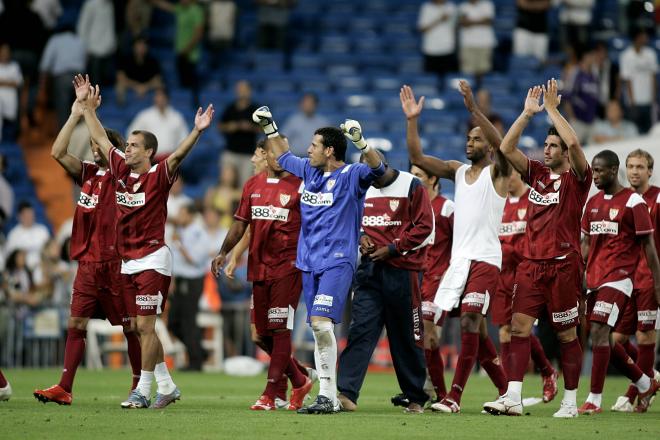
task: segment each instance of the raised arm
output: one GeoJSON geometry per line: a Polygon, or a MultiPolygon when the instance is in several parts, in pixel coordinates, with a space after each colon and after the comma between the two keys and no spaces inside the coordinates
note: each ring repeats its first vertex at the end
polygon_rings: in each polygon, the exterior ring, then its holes
{"type": "Polygon", "coordinates": [[[504,155],[509,163],[523,176],[528,175],[528,159],[517,147],[523,132],[535,114],[543,110],[543,106],[539,102],[542,92],[541,86],[535,86],[529,89],[525,100],[523,112],[521,114],[512,125],[502,140],[499,151],[504,155]]]}
{"type": "Polygon", "coordinates": [[[340,127],[347,139],[351,141],[360,151],[364,158],[365,163],[371,168],[374,169],[378,168],[383,164],[379,155],[374,149],[369,147],[363,136],[361,127],[358,121],[347,119],[340,127]]]}
{"type": "Polygon", "coordinates": [[[403,111],[407,119],[407,145],[409,157],[412,164],[419,167],[427,173],[443,178],[454,180],[456,171],[462,164],[457,161],[445,161],[435,157],[423,154],[421,142],[418,132],[418,119],[423,107],[424,100],[423,96],[416,102],[413,91],[409,86],[404,85],[400,92],[400,97],[403,111]]]}
{"type": "Polygon", "coordinates": [[[51,155],[66,171],[72,177],[77,178],[81,175],[82,169],[82,163],[78,158],[68,153],[67,149],[73,132],[76,126],[80,120],[83,114],[82,104],[74,100],[69,118],[59,132],[52,146],[51,155]]]}
{"type": "Polygon", "coordinates": [[[92,88],[88,76],[76,75],[74,82],[77,102],[78,101],[83,103],[83,115],[91,137],[94,142],[98,144],[100,153],[108,162],[109,160],[109,154],[112,144],[108,138],[107,135],[96,114],[96,109],[100,106],[101,102],[100,91],[98,85],[92,88]]]}
{"type": "Polygon", "coordinates": [[[575,132],[568,122],[561,114],[558,109],[561,99],[561,95],[558,95],[558,90],[557,81],[553,78],[547,82],[547,85],[543,86],[543,96],[545,109],[548,114],[560,137],[568,147],[569,162],[573,171],[581,181],[585,179],[588,163],[578,138],[575,132]]]}
{"type": "Polygon", "coordinates": [[[204,112],[202,107],[199,107],[195,116],[194,127],[188,135],[179,145],[175,151],[169,155],[166,161],[168,169],[171,175],[177,170],[183,160],[189,153],[205,129],[209,127],[214,115],[214,109],[211,103],[204,112]]]}
{"type": "Polygon", "coordinates": [[[270,109],[266,106],[262,106],[253,113],[252,120],[261,127],[269,139],[268,145],[274,153],[276,159],[279,159],[280,156],[289,151],[289,146],[287,141],[279,135],[277,126],[273,119],[270,109]]]}

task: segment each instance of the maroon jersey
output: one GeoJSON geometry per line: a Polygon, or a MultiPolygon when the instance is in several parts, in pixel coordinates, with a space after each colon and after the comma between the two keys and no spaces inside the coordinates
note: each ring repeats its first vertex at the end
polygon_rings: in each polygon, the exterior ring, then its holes
{"type": "Polygon", "coordinates": [[[77,176],[72,176],[81,189],[74,215],[70,247],[71,259],[90,262],[100,262],[114,260],[119,258],[116,247],[116,210],[114,182],[110,173],[100,169],[96,164],[88,162],[81,162],[81,173],[77,176]]]}
{"type": "Polygon", "coordinates": [[[297,271],[295,264],[298,241],[301,223],[300,208],[300,197],[301,179],[293,175],[289,175],[281,179],[269,178],[265,171],[250,178],[244,186],[240,203],[234,216],[237,220],[249,223],[251,232],[248,261],[248,281],[254,281],[273,280],[285,277],[297,271]]]}
{"type": "Polygon", "coordinates": [[[571,168],[560,175],[553,174],[551,170],[540,162],[535,160],[528,160],[528,172],[522,179],[531,187],[528,197],[529,202],[525,244],[523,254],[526,258],[536,260],[561,257],[573,252],[580,255],[580,220],[592,181],[592,168],[587,164],[584,180],[580,181],[571,168]]]}
{"type": "Polygon", "coordinates": [[[160,161],[143,174],[133,173],[125,163],[125,157],[123,153],[115,148],[111,148],[109,153],[110,171],[115,180],[115,190],[117,209],[119,213],[117,227],[117,245],[120,256],[125,260],[132,260],[141,258],[154,252],[165,245],[164,232],[167,215],[167,201],[170,189],[178,174],[170,175],[165,159],[160,161]]]}
{"type": "Polygon", "coordinates": [[[498,235],[502,246],[502,269],[514,268],[522,259],[524,247],[527,223],[528,199],[530,190],[528,189],[522,196],[518,197],[509,196],[506,201],[503,213],[502,220],[498,235]]]}
{"type": "MultiPolygon", "coordinates": [[[[648,208],[654,230],[654,238],[656,251],[660,253],[660,188],[652,185],[642,196],[648,208]]],[[[646,258],[646,254],[642,248],[639,264],[635,273],[634,284],[635,288],[640,289],[646,289],[653,288],[654,284],[653,275],[649,267],[646,258]]]]}
{"type": "Polygon", "coordinates": [[[410,173],[399,171],[396,179],[389,185],[383,188],[370,187],[365,195],[362,225],[365,234],[369,236],[377,249],[387,245],[399,255],[387,259],[386,264],[403,269],[419,271],[423,270],[426,258],[426,247],[431,241],[433,237],[434,222],[431,204],[426,191],[419,180],[410,173]]]}
{"type": "Polygon", "coordinates": [[[589,236],[589,252],[587,264],[587,288],[596,289],[606,283],[624,280],[628,278],[632,281],[632,277],[639,260],[641,248],[641,243],[637,236],[652,234],[653,228],[646,204],[641,196],[627,187],[613,195],[607,195],[601,190],[591,198],[587,204],[582,220],[582,227],[583,233],[589,236]]]}
{"type": "Polygon", "coordinates": [[[435,233],[433,243],[428,246],[426,260],[424,264],[424,277],[430,277],[434,280],[440,280],[450,263],[453,231],[453,223],[454,203],[441,195],[437,195],[431,202],[435,220],[435,233]]]}

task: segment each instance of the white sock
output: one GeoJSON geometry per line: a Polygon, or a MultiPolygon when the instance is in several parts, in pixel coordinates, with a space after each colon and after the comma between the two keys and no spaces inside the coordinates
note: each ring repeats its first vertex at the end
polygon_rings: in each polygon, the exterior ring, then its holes
{"type": "Polygon", "coordinates": [[[337,401],[336,380],[337,346],[336,339],[334,333],[334,328],[333,323],[326,321],[312,323],[315,341],[315,358],[316,368],[318,372],[320,388],[319,394],[328,398],[336,405],[337,401]]]}
{"type": "Polygon", "coordinates": [[[586,400],[586,402],[592,403],[596,406],[601,407],[602,401],[602,393],[592,393],[590,392],[586,400]]]}
{"type": "Polygon", "coordinates": [[[163,394],[170,394],[175,390],[176,386],[172,380],[165,362],[161,362],[155,366],[154,374],[157,384],[158,393],[163,394]]]}
{"type": "Polygon", "coordinates": [[[151,395],[151,390],[152,382],[154,378],[154,372],[150,371],[141,370],[140,378],[136,388],[142,395],[148,399],[150,399],[151,395]]]}
{"type": "Polygon", "coordinates": [[[512,381],[509,382],[509,385],[506,390],[506,394],[509,398],[515,402],[520,402],[522,399],[522,382],[512,381]]]}
{"type": "Polygon", "coordinates": [[[567,404],[571,404],[577,406],[577,389],[571,390],[564,389],[564,394],[563,401],[567,403],[567,404]]]}
{"type": "Polygon", "coordinates": [[[649,389],[651,384],[650,379],[647,375],[643,374],[641,378],[637,381],[636,380],[635,385],[640,393],[644,393],[648,391],[649,389]]]}

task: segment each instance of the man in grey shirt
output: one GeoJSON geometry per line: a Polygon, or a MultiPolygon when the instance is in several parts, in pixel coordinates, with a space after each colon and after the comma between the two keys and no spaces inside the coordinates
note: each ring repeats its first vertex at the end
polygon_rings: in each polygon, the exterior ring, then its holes
{"type": "Polygon", "coordinates": [[[317,114],[318,98],[314,93],[305,93],[300,101],[299,111],[288,118],[284,125],[282,131],[288,138],[291,151],[297,156],[306,157],[308,148],[315,131],[319,127],[323,127],[333,125],[327,118],[321,115],[317,114]]]}

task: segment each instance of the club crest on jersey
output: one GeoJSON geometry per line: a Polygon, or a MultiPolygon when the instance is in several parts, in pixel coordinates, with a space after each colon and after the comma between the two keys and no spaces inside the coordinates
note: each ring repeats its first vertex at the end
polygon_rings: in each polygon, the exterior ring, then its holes
{"type": "Polygon", "coordinates": [[[336,179],[331,179],[327,181],[326,187],[328,191],[332,190],[336,182],[336,179]]]}
{"type": "Polygon", "coordinates": [[[141,182],[139,182],[133,185],[133,191],[136,192],[137,192],[141,185],[141,182]]]}
{"type": "Polygon", "coordinates": [[[614,220],[618,214],[619,213],[619,209],[615,209],[613,208],[609,210],[609,216],[611,220],[614,220]]]}
{"type": "Polygon", "coordinates": [[[390,200],[389,203],[390,208],[392,211],[396,211],[398,209],[399,205],[399,200],[398,200],[394,199],[396,200],[390,200]]]}
{"type": "Polygon", "coordinates": [[[553,183],[553,187],[555,191],[559,190],[561,183],[561,179],[559,179],[554,182],[553,183]]]}
{"type": "Polygon", "coordinates": [[[290,201],[291,197],[289,194],[281,194],[280,193],[279,198],[282,206],[288,205],[286,204],[290,201]]]}
{"type": "Polygon", "coordinates": [[[517,213],[519,220],[521,220],[525,218],[526,213],[527,209],[519,209],[518,208],[517,213]]]}

